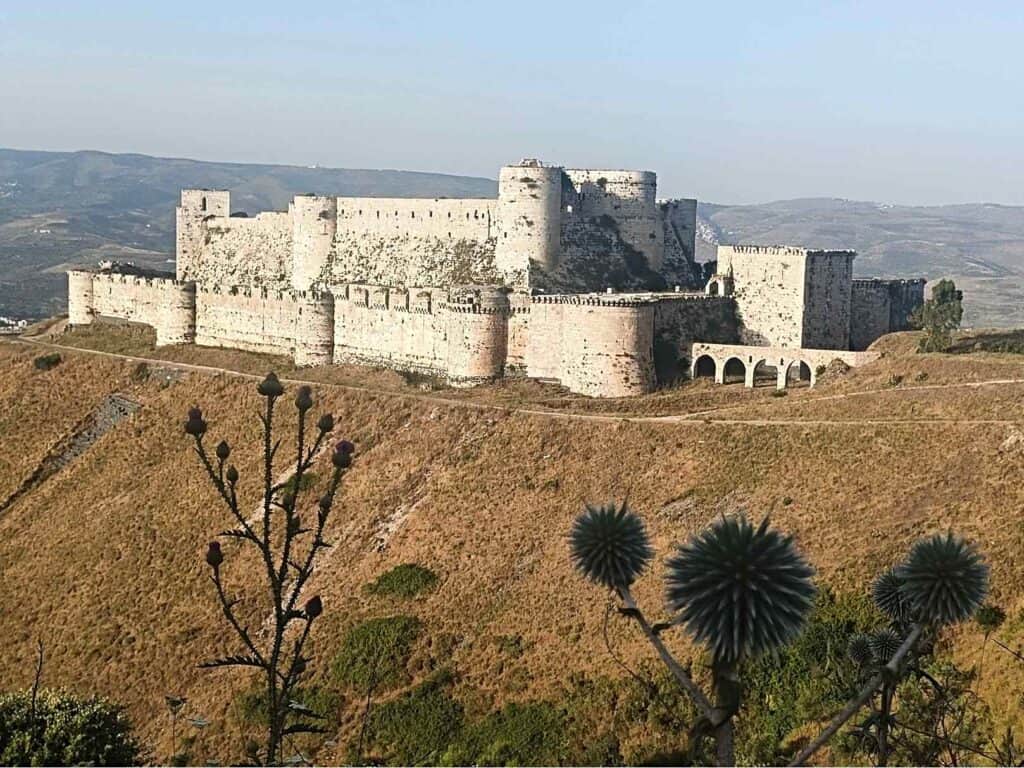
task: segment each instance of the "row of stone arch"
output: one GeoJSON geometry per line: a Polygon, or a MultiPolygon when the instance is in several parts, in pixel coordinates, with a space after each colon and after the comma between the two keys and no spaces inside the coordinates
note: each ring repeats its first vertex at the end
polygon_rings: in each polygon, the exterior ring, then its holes
{"type": "Polygon", "coordinates": [[[749,388],[774,385],[778,389],[784,389],[790,386],[813,386],[816,378],[816,371],[807,361],[799,359],[785,359],[749,358],[745,360],[738,356],[732,355],[720,360],[707,353],[697,356],[692,365],[691,374],[693,379],[708,377],[721,384],[742,383],[749,388]]]}

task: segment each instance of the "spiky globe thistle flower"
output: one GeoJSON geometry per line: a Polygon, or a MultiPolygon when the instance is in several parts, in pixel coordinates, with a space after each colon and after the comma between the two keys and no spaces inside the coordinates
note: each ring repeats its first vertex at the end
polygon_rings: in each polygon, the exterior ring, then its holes
{"type": "Polygon", "coordinates": [[[585,509],[574,521],[570,534],[570,550],[574,566],[589,580],[609,588],[628,588],[646,568],[654,554],[642,520],[624,504],[609,503],[596,506],[586,504],[585,509]]]}
{"type": "Polygon", "coordinates": [[[871,646],[870,638],[867,634],[861,633],[857,633],[851,637],[847,649],[847,653],[850,659],[858,666],[865,666],[871,663],[874,658],[871,646]]]}
{"type": "Polygon", "coordinates": [[[910,608],[902,591],[903,583],[895,569],[891,568],[878,575],[872,586],[872,599],[876,606],[892,620],[896,622],[904,622],[910,618],[910,608]]]}
{"type": "Polygon", "coordinates": [[[876,663],[880,665],[884,665],[888,663],[901,647],[903,640],[893,629],[886,628],[878,631],[872,634],[869,639],[870,649],[876,663]]]}
{"type": "Polygon", "coordinates": [[[197,406],[188,409],[188,417],[184,427],[186,434],[199,438],[206,432],[208,427],[207,423],[203,418],[201,409],[197,406]]]}
{"type": "Polygon", "coordinates": [[[302,385],[298,390],[295,400],[295,404],[299,411],[304,413],[313,407],[312,388],[306,385],[302,385]]]}
{"type": "Polygon", "coordinates": [[[264,379],[258,384],[257,389],[259,394],[270,399],[274,399],[281,396],[285,389],[274,372],[269,372],[264,379]]]}
{"type": "Polygon", "coordinates": [[[800,631],[816,592],[811,580],[813,570],[796,548],[792,539],[770,528],[767,517],[756,530],[743,515],[721,518],[680,548],[677,554],[668,561],[667,602],[696,640],[709,646],[716,664],[732,663],[773,650],[791,641],[800,631]]]}
{"type": "Polygon", "coordinates": [[[963,539],[947,532],[919,540],[913,547],[907,559],[896,571],[903,584],[902,592],[916,621],[932,624],[951,624],[969,618],[984,601],[988,588],[988,567],[980,554],[963,539]]]}

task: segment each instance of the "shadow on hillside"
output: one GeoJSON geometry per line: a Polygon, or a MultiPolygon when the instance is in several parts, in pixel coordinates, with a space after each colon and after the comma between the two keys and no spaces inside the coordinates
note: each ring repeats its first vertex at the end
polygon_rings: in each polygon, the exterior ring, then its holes
{"type": "Polygon", "coordinates": [[[1024,329],[1014,329],[1016,330],[972,332],[958,337],[948,351],[953,354],[968,354],[974,352],[991,352],[1024,354],[1024,329]]]}

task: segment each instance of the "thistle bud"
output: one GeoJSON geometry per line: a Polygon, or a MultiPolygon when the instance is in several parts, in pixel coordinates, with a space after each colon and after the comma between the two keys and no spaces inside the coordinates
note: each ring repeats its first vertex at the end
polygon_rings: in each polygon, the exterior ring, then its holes
{"type": "Polygon", "coordinates": [[[315,595],[307,601],[304,607],[305,613],[309,619],[313,619],[319,616],[322,612],[323,608],[321,599],[319,595],[315,595]]]}
{"type": "Polygon", "coordinates": [[[226,477],[228,482],[232,484],[237,483],[239,476],[238,470],[232,465],[227,468],[226,477]]]}
{"type": "Polygon", "coordinates": [[[318,429],[322,432],[329,432],[333,430],[334,426],[334,420],[333,415],[329,413],[325,413],[319,418],[317,425],[318,429]]]}
{"type": "Polygon", "coordinates": [[[295,498],[293,494],[289,493],[285,493],[281,500],[281,504],[284,509],[290,511],[294,509],[295,503],[295,498]]]}
{"type": "Polygon", "coordinates": [[[307,667],[307,663],[305,658],[300,656],[295,661],[293,666],[294,674],[296,675],[300,675],[305,672],[307,667]]]}
{"type": "Polygon", "coordinates": [[[325,513],[329,512],[332,506],[333,499],[329,495],[325,495],[319,499],[318,505],[321,512],[325,513]]]}
{"type": "Polygon", "coordinates": [[[283,394],[284,388],[278,379],[277,375],[273,372],[269,372],[263,381],[258,385],[257,389],[259,394],[270,399],[275,399],[283,394]]]}
{"type": "Polygon", "coordinates": [[[206,561],[210,566],[216,570],[223,563],[224,559],[220,544],[219,542],[213,541],[209,543],[206,555],[206,561]]]}
{"type": "Polygon", "coordinates": [[[193,407],[188,412],[188,419],[185,425],[185,430],[186,434],[198,437],[203,435],[207,430],[207,424],[202,417],[202,410],[198,407],[193,407]]]}
{"type": "Polygon", "coordinates": [[[351,454],[336,450],[332,457],[332,462],[335,467],[341,469],[348,468],[351,464],[351,454]]]}
{"type": "Polygon", "coordinates": [[[336,451],[341,453],[350,454],[354,453],[355,447],[353,443],[347,440],[343,440],[338,443],[336,447],[336,451]]]}
{"type": "Polygon", "coordinates": [[[295,403],[299,411],[304,413],[313,407],[312,389],[308,386],[305,385],[300,387],[296,395],[295,403]]]}
{"type": "Polygon", "coordinates": [[[223,440],[216,445],[216,455],[219,460],[224,461],[229,457],[231,450],[229,444],[223,440]]]}

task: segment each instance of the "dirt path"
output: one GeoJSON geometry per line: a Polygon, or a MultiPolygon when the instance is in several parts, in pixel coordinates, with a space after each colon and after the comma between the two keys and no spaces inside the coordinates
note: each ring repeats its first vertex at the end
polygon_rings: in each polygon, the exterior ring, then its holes
{"type": "MultiPolygon", "coordinates": [[[[993,425],[1018,426],[1022,424],[1021,419],[946,419],[942,418],[900,419],[741,419],[715,418],[718,414],[747,407],[751,403],[743,403],[695,412],[658,416],[561,412],[529,407],[510,407],[428,394],[398,392],[356,385],[332,383],[295,378],[281,377],[283,383],[354,391],[454,407],[519,414],[557,419],[612,423],[625,421],[651,424],[784,427],[923,425],[947,426],[952,425],[993,425]]],[[[263,375],[198,364],[183,363],[68,346],[29,337],[15,337],[12,342],[74,353],[94,355],[136,363],[140,362],[181,371],[230,376],[259,381],[263,375]]],[[[806,403],[849,399],[882,393],[975,388],[1016,384],[1024,384],[1024,378],[1006,378],[973,382],[921,385],[905,390],[882,388],[808,398],[806,403]]]]}

